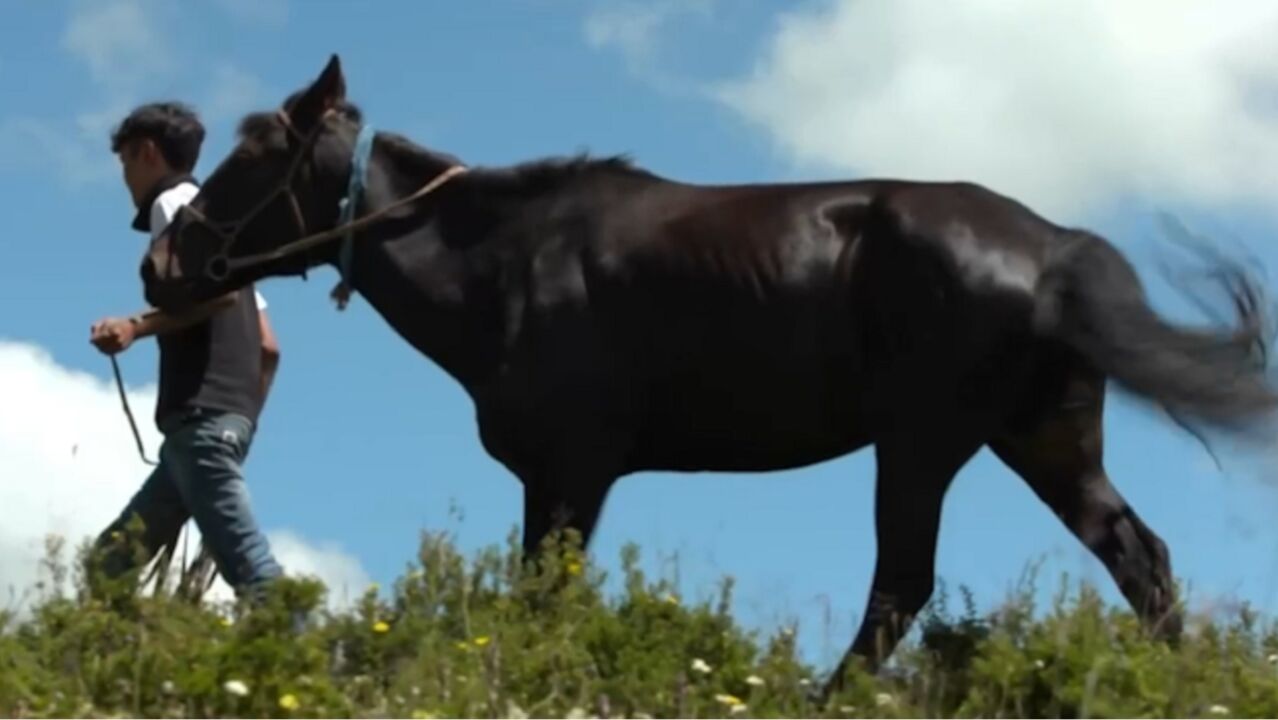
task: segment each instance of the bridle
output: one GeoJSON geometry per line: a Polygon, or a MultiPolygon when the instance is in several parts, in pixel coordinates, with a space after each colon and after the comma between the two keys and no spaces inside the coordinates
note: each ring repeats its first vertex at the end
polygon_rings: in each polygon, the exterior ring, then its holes
{"type": "MultiPolygon", "coordinates": [[[[361,139],[367,138],[367,142],[357,142],[348,191],[343,200],[338,224],[331,229],[309,234],[300,203],[294,189],[295,178],[305,169],[309,172],[311,165],[305,162],[329,119],[338,113],[329,108],[305,136],[297,129],[286,110],[282,108],[277,111],[277,117],[298,147],[287,172],[276,187],[237,220],[219,225],[188,203],[179,211],[190,215],[190,220],[180,228],[180,234],[193,224],[213,234],[221,243],[221,248],[205,263],[204,276],[215,282],[224,281],[231,272],[261,265],[309,251],[322,244],[342,237],[348,247],[357,231],[385,219],[391,211],[420,199],[468,169],[461,165],[450,166],[412,194],[367,215],[355,219],[354,209],[366,185],[368,154],[371,150],[371,127],[366,125],[361,131],[361,139]],[[230,259],[229,252],[245,228],[260,214],[276,202],[281,195],[288,199],[298,234],[297,239],[271,250],[230,259]]],[[[342,276],[342,286],[348,286],[348,260],[338,266],[342,276]]],[[[342,252],[343,258],[349,258],[349,252],[342,252]]],[[[345,305],[342,297],[338,306],[345,305]]]]}

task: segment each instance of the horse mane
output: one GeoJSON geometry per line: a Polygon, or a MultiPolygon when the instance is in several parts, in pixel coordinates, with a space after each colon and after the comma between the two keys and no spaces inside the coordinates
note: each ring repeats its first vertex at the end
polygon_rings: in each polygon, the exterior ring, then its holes
{"type": "MultiPolygon", "coordinates": [[[[629,155],[595,156],[584,152],[573,155],[548,157],[526,161],[507,166],[480,166],[471,168],[471,177],[483,178],[493,187],[523,195],[539,195],[559,189],[569,182],[584,178],[620,177],[655,178],[654,174],[635,165],[629,155]]],[[[427,173],[443,165],[464,164],[457,156],[428,149],[402,134],[391,131],[382,131],[379,138],[401,162],[419,165],[422,171],[427,173]]]]}
{"type": "MultiPolygon", "coordinates": [[[[653,173],[637,166],[630,155],[625,153],[607,156],[597,156],[582,152],[572,155],[554,156],[531,160],[504,167],[478,167],[473,170],[483,177],[507,189],[527,194],[540,194],[561,188],[564,184],[585,177],[611,177],[656,178],[653,173]]],[[[454,156],[428,149],[404,135],[391,131],[383,131],[379,133],[381,141],[394,149],[393,154],[411,163],[419,163],[426,167],[436,167],[440,164],[459,164],[460,160],[454,156]]],[[[238,139],[264,144],[283,129],[275,111],[250,113],[243,117],[237,129],[238,139]]],[[[363,113],[356,104],[343,100],[335,109],[346,119],[356,124],[362,122],[363,113]]],[[[305,90],[298,90],[289,96],[281,106],[287,109],[293,106],[305,90]]]]}
{"type": "Polygon", "coordinates": [[[629,153],[606,156],[593,156],[585,151],[574,155],[549,157],[519,163],[504,170],[515,180],[534,191],[560,185],[566,181],[576,179],[582,176],[625,176],[645,178],[654,177],[652,173],[635,165],[629,153]]]}

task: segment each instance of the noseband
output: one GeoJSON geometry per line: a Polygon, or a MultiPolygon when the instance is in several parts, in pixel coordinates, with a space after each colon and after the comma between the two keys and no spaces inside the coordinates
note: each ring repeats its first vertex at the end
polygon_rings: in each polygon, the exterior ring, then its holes
{"type": "Polygon", "coordinates": [[[340,309],[344,307],[349,294],[349,272],[351,248],[355,232],[385,219],[392,210],[419,200],[466,170],[464,166],[456,165],[449,167],[412,194],[363,217],[355,218],[354,213],[358,201],[367,184],[366,178],[373,133],[370,125],[362,128],[353,152],[351,175],[347,194],[341,201],[338,224],[331,229],[309,234],[300,203],[294,189],[295,177],[306,168],[308,176],[311,165],[305,162],[328,120],[337,113],[329,109],[304,137],[297,129],[285,109],[277,110],[277,116],[291,137],[299,143],[287,172],[276,187],[239,219],[219,225],[189,204],[183,206],[181,212],[189,213],[192,223],[212,233],[222,243],[219,252],[209,259],[204,269],[204,276],[214,282],[222,282],[233,272],[261,265],[302,253],[335,239],[342,238],[344,242],[339,255],[339,269],[342,279],[334,293],[340,309]],[[269,251],[231,258],[229,252],[247,226],[282,195],[288,199],[299,238],[269,251]]]}

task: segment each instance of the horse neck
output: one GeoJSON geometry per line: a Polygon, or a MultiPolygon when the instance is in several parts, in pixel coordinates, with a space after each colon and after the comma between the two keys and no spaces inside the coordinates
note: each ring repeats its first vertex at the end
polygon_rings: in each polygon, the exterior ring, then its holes
{"type": "MultiPolygon", "coordinates": [[[[469,390],[501,364],[502,326],[500,295],[483,234],[497,220],[491,209],[475,206],[463,176],[452,180],[418,203],[421,210],[409,221],[392,220],[356,240],[351,276],[352,287],[409,343],[426,355],[469,390]]],[[[387,161],[375,154],[371,172],[367,212],[373,212],[420,188],[448,166],[387,161]]]]}

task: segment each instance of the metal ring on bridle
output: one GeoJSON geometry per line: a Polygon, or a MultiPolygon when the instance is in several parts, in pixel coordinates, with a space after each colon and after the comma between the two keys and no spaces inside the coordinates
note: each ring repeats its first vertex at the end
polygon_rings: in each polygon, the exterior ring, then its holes
{"type": "Polygon", "coordinates": [[[210,258],[205,267],[205,276],[214,282],[222,282],[229,276],[230,270],[230,264],[227,255],[223,253],[210,258]]]}

